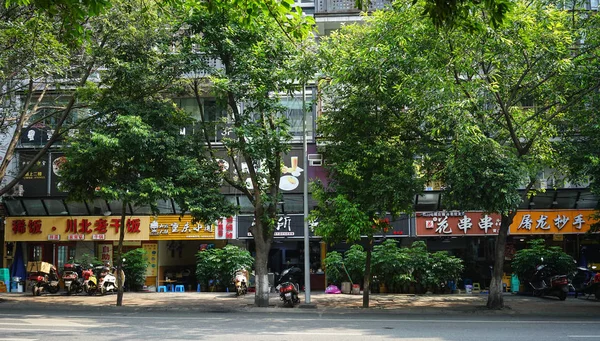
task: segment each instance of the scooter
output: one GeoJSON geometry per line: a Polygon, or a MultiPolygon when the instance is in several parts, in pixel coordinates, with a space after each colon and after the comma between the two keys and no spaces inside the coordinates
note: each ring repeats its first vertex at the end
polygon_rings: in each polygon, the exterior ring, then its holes
{"type": "Polygon", "coordinates": [[[291,307],[300,302],[299,296],[299,290],[298,277],[302,272],[300,268],[296,267],[292,267],[283,271],[278,281],[278,285],[276,287],[280,294],[280,299],[285,303],[283,304],[291,307]]]}
{"type": "Polygon", "coordinates": [[[571,282],[575,292],[575,298],[577,298],[579,294],[588,295],[594,295],[597,300],[600,300],[600,273],[596,273],[584,267],[578,267],[576,272],[571,282]]]}
{"type": "MultiPolygon", "coordinates": [[[[109,272],[109,268],[105,266],[101,274],[100,279],[98,285],[98,290],[102,296],[109,292],[117,292],[118,290],[117,283],[117,279],[114,272],[115,272],[116,268],[112,266],[112,271],[109,272]]],[[[123,285],[125,281],[125,276],[123,271],[121,269],[122,285],[123,285]]]]}
{"type": "Polygon", "coordinates": [[[91,263],[88,268],[82,271],[83,283],[84,290],[88,295],[92,295],[96,293],[98,289],[97,281],[97,276],[94,271],[93,265],[91,263]]]}
{"type": "Polygon", "coordinates": [[[83,279],[82,272],[82,267],[78,264],[71,264],[67,263],[69,264],[64,264],[63,275],[62,277],[67,295],[70,295],[74,293],[81,293],[84,289],[83,279]]]}
{"type": "Polygon", "coordinates": [[[566,299],[569,288],[569,282],[566,275],[552,275],[547,273],[545,265],[541,265],[536,268],[533,280],[529,282],[530,286],[532,287],[534,296],[557,296],[562,302],[566,299]]]}
{"type": "Polygon", "coordinates": [[[238,296],[245,295],[247,292],[247,285],[248,281],[247,278],[248,278],[246,270],[237,270],[233,279],[236,289],[236,295],[238,296]]]}
{"type": "Polygon", "coordinates": [[[58,272],[55,266],[51,264],[45,263],[47,268],[50,270],[46,272],[44,271],[31,272],[28,278],[32,283],[32,292],[33,296],[40,296],[44,290],[52,294],[57,293],[60,289],[58,272]]]}

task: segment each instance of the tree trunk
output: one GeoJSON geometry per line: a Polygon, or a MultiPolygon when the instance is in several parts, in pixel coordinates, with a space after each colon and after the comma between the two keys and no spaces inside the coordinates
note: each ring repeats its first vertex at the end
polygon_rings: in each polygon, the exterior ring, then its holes
{"type": "Polygon", "coordinates": [[[502,215],[501,220],[501,224],[498,236],[497,237],[495,245],[495,257],[492,277],[490,285],[490,290],[488,298],[487,307],[489,309],[502,309],[504,306],[502,290],[502,280],[504,265],[505,248],[508,231],[511,224],[516,213],[515,211],[506,216],[507,215],[502,215]]]}
{"type": "Polygon", "coordinates": [[[270,290],[268,278],[268,257],[271,245],[271,238],[265,238],[264,228],[266,228],[261,220],[260,216],[255,215],[255,224],[251,229],[254,237],[256,250],[255,267],[255,283],[256,287],[255,298],[255,305],[259,307],[269,307],[269,298],[270,290]]]}
{"type": "Polygon", "coordinates": [[[373,241],[373,237],[369,237],[366,253],[366,258],[365,269],[363,291],[363,308],[369,308],[370,290],[370,284],[371,274],[370,272],[373,241]]]}
{"type": "Polygon", "coordinates": [[[125,227],[126,211],[127,204],[125,200],[122,203],[122,209],[120,225],[119,236],[119,240],[117,254],[117,266],[116,277],[117,283],[116,281],[117,287],[117,299],[116,306],[122,306],[123,296],[123,285],[122,280],[123,280],[122,276],[123,262],[122,251],[124,236],[125,227]]]}

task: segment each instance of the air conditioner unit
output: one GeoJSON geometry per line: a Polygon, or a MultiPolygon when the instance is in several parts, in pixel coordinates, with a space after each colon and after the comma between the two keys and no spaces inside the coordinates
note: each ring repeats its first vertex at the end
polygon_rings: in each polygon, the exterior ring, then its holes
{"type": "Polygon", "coordinates": [[[323,158],[322,154],[308,154],[308,160],[309,166],[322,166],[323,162],[323,158]]]}

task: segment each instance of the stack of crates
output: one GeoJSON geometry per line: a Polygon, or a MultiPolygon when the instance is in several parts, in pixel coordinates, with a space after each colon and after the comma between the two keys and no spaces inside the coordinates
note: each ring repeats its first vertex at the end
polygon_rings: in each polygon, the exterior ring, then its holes
{"type": "Polygon", "coordinates": [[[10,283],[10,276],[9,269],[7,268],[0,268],[0,292],[8,292],[8,290],[10,283]]]}

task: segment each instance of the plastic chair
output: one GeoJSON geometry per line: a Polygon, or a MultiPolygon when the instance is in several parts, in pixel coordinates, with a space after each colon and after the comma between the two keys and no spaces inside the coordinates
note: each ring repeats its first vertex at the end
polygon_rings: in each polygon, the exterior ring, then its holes
{"type": "Polygon", "coordinates": [[[480,283],[476,283],[478,282],[474,283],[473,282],[473,287],[472,292],[475,293],[480,293],[481,291],[480,283]]]}
{"type": "Polygon", "coordinates": [[[184,285],[176,285],[175,288],[175,290],[173,291],[178,292],[185,292],[184,285]]]}
{"type": "Polygon", "coordinates": [[[158,286],[158,288],[157,292],[162,292],[160,291],[164,292],[167,292],[167,287],[165,286],[158,286]]]}

